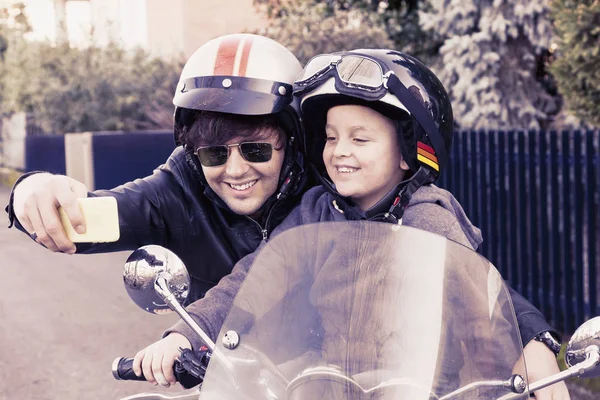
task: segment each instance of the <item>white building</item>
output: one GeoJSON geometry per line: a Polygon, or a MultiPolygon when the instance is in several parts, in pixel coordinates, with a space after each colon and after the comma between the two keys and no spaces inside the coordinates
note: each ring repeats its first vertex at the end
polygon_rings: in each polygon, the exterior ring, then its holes
{"type": "Polygon", "coordinates": [[[141,46],[156,55],[167,58],[190,55],[203,43],[210,39],[223,34],[255,30],[265,25],[266,21],[254,8],[252,0],[21,0],[27,5],[26,12],[33,27],[32,38],[59,41],[67,38],[72,45],[83,46],[88,45],[92,40],[101,45],[111,41],[116,41],[127,47],[141,46]],[[66,27],[66,31],[61,26],[66,27]]]}

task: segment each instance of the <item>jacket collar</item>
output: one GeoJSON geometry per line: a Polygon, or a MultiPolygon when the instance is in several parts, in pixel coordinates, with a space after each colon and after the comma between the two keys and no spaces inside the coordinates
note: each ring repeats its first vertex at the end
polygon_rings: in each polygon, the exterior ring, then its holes
{"type": "MultiPolygon", "coordinates": [[[[401,182],[392,189],[381,199],[373,206],[364,212],[349,199],[350,198],[340,196],[337,192],[333,193],[336,203],[337,208],[344,213],[347,220],[358,220],[362,219],[373,220],[380,220],[386,212],[388,212],[401,189],[407,184],[408,180],[406,180],[401,182]]],[[[335,189],[335,188],[332,184],[332,188],[335,189]]]]}

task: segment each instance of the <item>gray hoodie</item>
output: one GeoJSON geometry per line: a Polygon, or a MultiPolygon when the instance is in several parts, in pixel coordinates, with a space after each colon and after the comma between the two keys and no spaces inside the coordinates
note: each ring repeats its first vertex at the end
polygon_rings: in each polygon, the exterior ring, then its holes
{"type": "MultiPolygon", "coordinates": [[[[419,188],[414,194],[403,215],[402,224],[435,233],[474,250],[482,243],[481,231],[471,223],[458,201],[447,191],[430,184],[419,188]]],[[[231,274],[221,279],[218,285],[208,291],[205,297],[189,305],[186,309],[210,337],[215,341],[231,307],[234,299],[256,256],[266,243],[263,241],[257,250],[241,259],[235,266],[231,274]]],[[[273,237],[290,228],[311,223],[366,219],[377,219],[378,215],[373,209],[386,209],[377,205],[366,213],[345,203],[319,185],[305,193],[301,202],[273,232],[273,237]]],[[[510,289],[524,345],[540,332],[549,331],[555,332],[547,323],[541,313],[514,290],[510,289]]],[[[163,333],[163,337],[172,332],[179,332],[189,339],[193,348],[197,349],[203,344],[200,339],[182,320],[163,333]]],[[[393,190],[384,200],[396,194],[393,190]]],[[[386,200],[384,204],[392,204],[386,200]]]]}

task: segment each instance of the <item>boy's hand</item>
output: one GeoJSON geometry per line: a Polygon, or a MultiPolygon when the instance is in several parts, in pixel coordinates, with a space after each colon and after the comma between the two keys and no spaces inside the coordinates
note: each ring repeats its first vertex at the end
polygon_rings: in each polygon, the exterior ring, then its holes
{"type": "MultiPolygon", "coordinates": [[[[528,380],[530,384],[554,374],[560,372],[554,353],[544,344],[535,340],[531,340],[524,348],[524,355],[527,368],[527,372],[528,380]]],[[[536,400],[570,400],[570,396],[564,381],[549,386],[534,393],[536,400]]],[[[525,377],[525,372],[522,368],[523,362],[520,358],[512,373],[517,373],[525,377]]]]}
{"type": "Polygon", "coordinates": [[[51,251],[72,254],[76,251],[75,246],[68,237],[62,225],[58,211],[59,207],[63,207],[74,229],[79,233],[85,232],[84,219],[76,198],[87,198],[88,188],[82,183],[63,175],[54,175],[47,173],[39,173],[27,177],[16,186],[14,190],[13,208],[17,219],[25,229],[37,242],[42,244],[51,251]]]}
{"type": "Polygon", "coordinates": [[[166,337],[154,343],[137,353],[133,362],[133,369],[136,375],[145,377],[147,381],[155,385],[160,384],[167,387],[177,382],[173,371],[174,362],[179,357],[180,353],[179,348],[191,348],[191,344],[187,338],[179,333],[173,332],[166,337]]]}

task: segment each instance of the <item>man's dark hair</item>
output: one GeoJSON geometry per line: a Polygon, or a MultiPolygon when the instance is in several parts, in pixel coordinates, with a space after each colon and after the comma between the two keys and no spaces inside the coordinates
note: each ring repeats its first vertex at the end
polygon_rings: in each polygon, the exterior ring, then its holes
{"type": "Polygon", "coordinates": [[[186,126],[181,130],[179,138],[182,144],[191,149],[196,149],[200,146],[220,145],[225,143],[236,137],[243,138],[250,138],[253,140],[261,140],[269,138],[273,132],[277,132],[278,138],[276,145],[277,148],[284,148],[286,141],[286,134],[275,115],[248,115],[230,114],[206,111],[192,111],[193,115],[187,115],[191,124],[186,126]]]}

